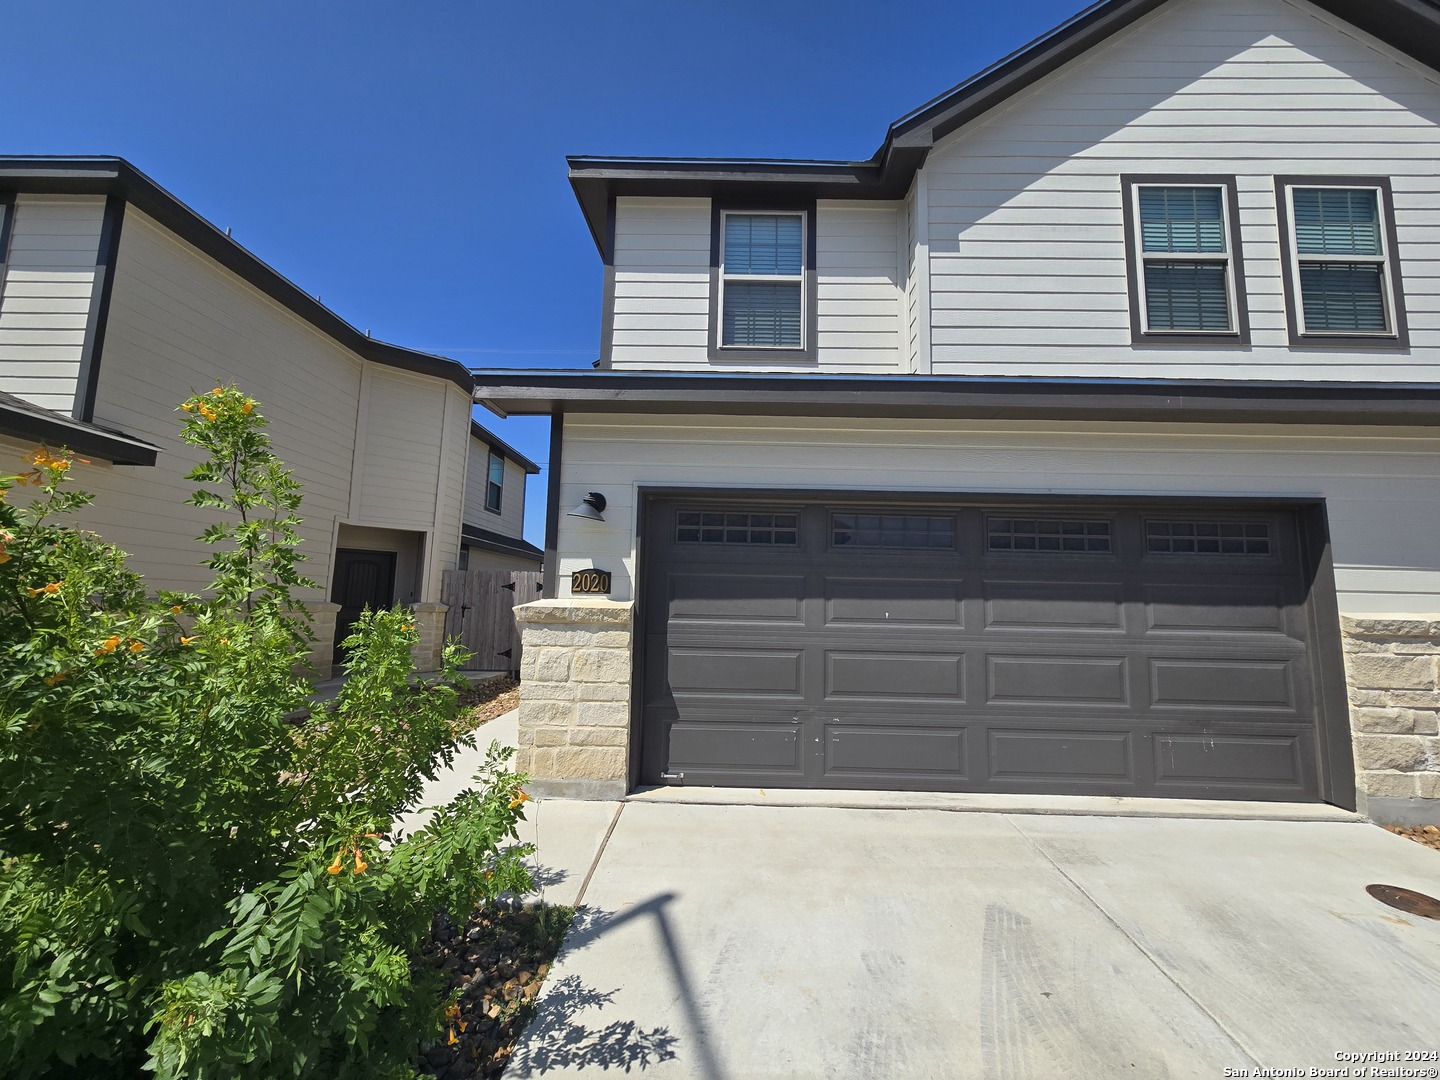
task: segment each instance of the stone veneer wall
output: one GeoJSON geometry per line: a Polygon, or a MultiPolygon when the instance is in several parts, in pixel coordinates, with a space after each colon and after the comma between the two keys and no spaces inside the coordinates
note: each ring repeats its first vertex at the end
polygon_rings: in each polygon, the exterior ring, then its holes
{"type": "Polygon", "coordinates": [[[436,672],[440,667],[441,655],[445,641],[445,617],[449,607],[443,603],[424,602],[411,605],[419,641],[412,647],[412,657],[417,673],[436,672]]]}
{"type": "Polygon", "coordinates": [[[1349,693],[1360,813],[1384,824],[1440,824],[1440,620],[1403,616],[1341,617],[1349,693]]]}
{"type": "Polygon", "coordinates": [[[334,673],[333,656],[337,617],[340,608],[339,604],[326,601],[308,601],[304,603],[312,618],[312,628],[315,638],[311,645],[308,661],[304,675],[322,680],[331,678],[334,673]]]}
{"type": "Polygon", "coordinates": [[[618,799],[627,793],[632,657],[632,604],[598,599],[551,599],[529,603],[514,609],[522,630],[522,649],[517,770],[530,775],[530,789],[537,795],[571,798],[618,799]]]}

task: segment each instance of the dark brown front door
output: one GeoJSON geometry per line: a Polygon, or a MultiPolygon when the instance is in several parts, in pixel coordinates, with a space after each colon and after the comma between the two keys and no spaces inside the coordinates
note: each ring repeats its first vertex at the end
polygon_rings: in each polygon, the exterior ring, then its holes
{"type": "Polygon", "coordinates": [[[393,605],[396,553],[338,549],[336,555],[332,602],[341,605],[337,617],[334,658],[337,663],[343,659],[340,645],[364,609],[379,610],[393,605]]]}
{"type": "Polygon", "coordinates": [[[1286,508],[1155,503],[882,503],[721,501],[698,497],[652,501],[645,536],[642,783],[720,784],[1288,800],[1319,799],[1319,733],[1306,575],[1295,514],[1286,508]]]}

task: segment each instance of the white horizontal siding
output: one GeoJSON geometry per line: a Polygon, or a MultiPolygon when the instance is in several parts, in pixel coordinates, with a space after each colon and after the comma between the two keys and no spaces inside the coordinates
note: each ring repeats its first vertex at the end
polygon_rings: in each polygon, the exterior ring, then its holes
{"type": "Polygon", "coordinates": [[[816,212],[816,267],[817,361],[712,361],[709,357],[711,209],[710,200],[619,198],[616,203],[613,318],[611,361],[619,369],[682,370],[785,370],[899,374],[902,368],[901,266],[897,250],[897,206],[889,204],[821,203],[816,212]]]}
{"type": "Polygon", "coordinates": [[[437,380],[377,366],[369,372],[367,415],[362,449],[363,465],[358,524],[373,525],[434,527],[441,462],[441,432],[447,397],[446,385],[437,380]]]}
{"type": "Polygon", "coordinates": [[[615,600],[633,597],[635,510],[641,486],[839,490],[1323,498],[1327,504],[1341,608],[1346,613],[1413,612],[1440,615],[1440,549],[1432,540],[1440,528],[1440,435],[1408,429],[1344,431],[1253,426],[1162,426],[1068,423],[823,420],[807,418],[655,417],[621,415],[566,418],[561,505],[573,505],[589,490],[603,490],[609,500],[603,525],[561,517],[559,538],[560,574],[594,564],[615,571],[615,600]]]}
{"type": "Polygon", "coordinates": [[[442,439],[437,479],[438,489],[435,510],[435,529],[429,551],[428,578],[425,586],[426,596],[438,596],[442,571],[457,568],[460,547],[460,533],[464,509],[470,440],[471,397],[452,384],[445,383],[444,418],[435,434],[442,439]]]}
{"type": "Polygon", "coordinates": [[[95,421],[159,445],[161,452],[155,467],[113,467],[100,462],[75,466],[75,483],[97,495],[76,520],[132,554],[132,564],[153,588],[200,590],[212,576],[201,564],[210,551],[193,540],[216,516],[183,502],[196,487],[183,476],[202,456],[179,440],[179,403],[192,392],[231,382],[260,401],[272,446],[303,486],[302,571],[320,584],[305,600],[327,597],[337,523],[349,519],[362,374],[368,366],[374,381],[365,420],[369,435],[359,467],[369,473],[355,506],[375,523],[416,533],[435,531],[426,562],[431,599],[438,593],[437,569],[455,565],[470,409],[469,396],[449,381],[405,373],[362,359],[131,207],[126,210],[98,385],[95,421]]]}
{"type": "Polygon", "coordinates": [[[468,547],[467,569],[472,570],[503,571],[534,571],[540,568],[540,560],[536,558],[528,558],[497,553],[476,547],[468,547]]]}
{"type": "Polygon", "coordinates": [[[160,445],[162,451],[154,468],[115,467],[94,475],[92,466],[77,473],[82,488],[95,476],[96,502],[81,513],[82,522],[133,554],[135,565],[153,587],[199,589],[211,576],[199,563],[209,552],[193,540],[215,516],[183,503],[195,486],[183,474],[201,459],[197,450],[180,442],[178,404],[190,393],[231,381],[260,401],[273,447],[304,487],[302,549],[309,558],[302,571],[323,586],[312,598],[327,592],[334,525],[348,504],[360,371],[364,362],[133,208],[127,207],[98,383],[96,421],[160,445]]]}
{"type": "Polygon", "coordinates": [[[61,413],[70,413],[74,406],[105,207],[103,196],[38,196],[21,194],[14,203],[7,271],[0,285],[0,390],[61,413]]]}
{"type": "Polygon", "coordinates": [[[897,246],[898,210],[894,205],[820,203],[816,212],[816,247],[817,354],[820,370],[844,373],[902,373],[902,326],[899,303],[901,274],[897,246]]]}
{"type": "Polygon", "coordinates": [[[502,488],[501,509],[499,514],[488,510],[485,503],[488,475],[488,445],[472,437],[469,450],[469,470],[467,476],[464,519],[467,524],[513,537],[521,537],[523,532],[526,473],[518,464],[506,457],[502,488]]]}
{"type": "Polygon", "coordinates": [[[934,371],[945,374],[1222,378],[1432,380],[1440,376],[1440,182],[1433,165],[1440,153],[1440,85],[1436,76],[1300,0],[1191,0],[1168,5],[973,126],[940,143],[926,163],[934,371]],[[1275,174],[1347,174],[1392,176],[1412,346],[1408,353],[1338,349],[1289,350],[1273,180],[1275,174]],[[1126,173],[1236,174],[1252,347],[1131,347],[1119,176],[1126,173]]]}
{"type": "Polygon", "coordinates": [[[708,369],[709,252],[711,207],[709,199],[651,199],[621,198],[616,200],[614,271],[614,312],[611,360],[615,368],[674,370],[708,369]]]}

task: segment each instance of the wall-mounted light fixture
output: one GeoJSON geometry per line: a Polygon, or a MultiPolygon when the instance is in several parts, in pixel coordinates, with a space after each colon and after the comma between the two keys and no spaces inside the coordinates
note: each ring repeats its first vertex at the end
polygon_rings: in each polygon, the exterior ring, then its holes
{"type": "Polygon", "coordinates": [[[580,504],[568,512],[567,516],[571,516],[598,522],[604,522],[603,511],[608,503],[602,493],[590,492],[585,497],[580,504]]]}

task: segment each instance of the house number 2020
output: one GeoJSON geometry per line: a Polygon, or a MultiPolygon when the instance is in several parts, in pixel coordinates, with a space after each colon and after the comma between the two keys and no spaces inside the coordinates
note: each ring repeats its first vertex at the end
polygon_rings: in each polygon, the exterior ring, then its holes
{"type": "Polygon", "coordinates": [[[572,576],[571,594],[607,594],[611,591],[612,583],[612,572],[592,568],[574,572],[572,576]]]}

